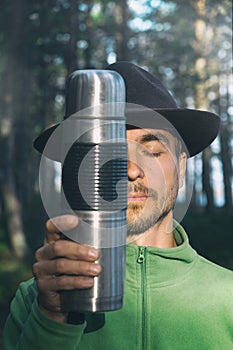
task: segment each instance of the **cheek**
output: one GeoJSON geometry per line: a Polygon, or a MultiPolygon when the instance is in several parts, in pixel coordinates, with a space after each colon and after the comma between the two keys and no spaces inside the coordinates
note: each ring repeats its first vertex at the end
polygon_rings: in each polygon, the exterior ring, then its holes
{"type": "Polygon", "coordinates": [[[166,187],[166,181],[165,172],[160,162],[155,159],[151,159],[151,160],[147,162],[148,163],[143,165],[144,177],[145,181],[146,179],[147,185],[148,187],[154,189],[158,189],[166,187]]]}
{"type": "Polygon", "coordinates": [[[156,189],[161,191],[165,191],[171,187],[176,181],[177,183],[178,175],[178,170],[177,166],[173,160],[164,160],[158,161],[160,160],[151,160],[150,164],[146,167],[144,172],[146,180],[148,184],[148,187],[156,189]]]}
{"type": "Polygon", "coordinates": [[[169,164],[171,165],[164,168],[164,174],[166,174],[165,177],[167,185],[170,186],[176,183],[177,183],[179,176],[178,169],[174,162],[169,164]]]}

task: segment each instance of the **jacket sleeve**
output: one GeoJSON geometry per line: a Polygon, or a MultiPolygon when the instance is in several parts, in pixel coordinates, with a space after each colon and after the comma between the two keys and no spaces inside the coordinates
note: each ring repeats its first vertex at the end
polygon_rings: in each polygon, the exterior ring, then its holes
{"type": "Polygon", "coordinates": [[[5,325],[3,333],[3,350],[42,350],[46,349],[53,350],[77,350],[83,333],[86,326],[86,323],[79,325],[65,324],[49,319],[40,309],[37,302],[37,291],[35,282],[33,279],[29,281],[22,283],[19,287],[11,304],[10,312],[5,325]]]}

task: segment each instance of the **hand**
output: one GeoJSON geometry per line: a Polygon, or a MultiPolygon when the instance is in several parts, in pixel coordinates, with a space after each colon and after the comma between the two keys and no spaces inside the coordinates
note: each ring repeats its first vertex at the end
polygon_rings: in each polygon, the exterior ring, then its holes
{"type": "Polygon", "coordinates": [[[63,232],[75,228],[78,224],[78,220],[77,216],[65,215],[47,221],[46,225],[47,231],[47,235],[43,246],[36,251],[35,255],[36,261],[33,267],[33,273],[36,280],[39,293],[39,305],[43,312],[49,317],[61,322],[66,322],[67,315],[61,310],[60,290],[66,290],[92,288],[95,276],[99,275],[101,268],[99,264],[95,263],[99,256],[98,250],[94,248],[87,246],[68,240],[63,240],[63,234],[59,232],[58,226],[63,232]]]}

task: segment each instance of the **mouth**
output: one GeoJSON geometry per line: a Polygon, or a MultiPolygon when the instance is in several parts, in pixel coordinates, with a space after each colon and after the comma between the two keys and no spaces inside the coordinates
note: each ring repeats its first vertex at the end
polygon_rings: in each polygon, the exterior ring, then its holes
{"type": "Polygon", "coordinates": [[[149,196],[144,193],[130,193],[132,194],[128,194],[128,203],[136,202],[138,203],[146,201],[149,197],[149,196]]]}

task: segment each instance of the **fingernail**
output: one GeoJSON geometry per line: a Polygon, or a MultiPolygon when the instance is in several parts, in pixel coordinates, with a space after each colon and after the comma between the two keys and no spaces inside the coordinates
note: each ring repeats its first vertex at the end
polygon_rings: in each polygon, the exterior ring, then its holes
{"type": "Polygon", "coordinates": [[[91,269],[92,273],[97,274],[99,274],[101,269],[100,265],[94,264],[91,266],[91,269]]]}
{"type": "Polygon", "coordinates": [[[98,258],[98,250],[97,250],[93,248],[89,250],[89,255],[90,257],[95,259],[98,258]]]}
{"type": "Polygon", "coordinates": [[[86,287],[92,287],[94,282],[94,281],[93,277],[86,277],[85,279],[85,283],[86,287]]]}

